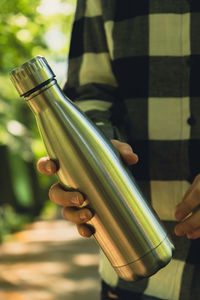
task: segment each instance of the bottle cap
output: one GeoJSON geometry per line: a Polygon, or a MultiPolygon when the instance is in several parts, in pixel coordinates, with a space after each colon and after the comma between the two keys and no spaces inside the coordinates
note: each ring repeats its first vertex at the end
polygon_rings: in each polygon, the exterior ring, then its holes
{"type": "Polygon", "coordinates": [[[32,59],[26,62],[22,65],[14,69],[10,74],[11,80],[19,93],[21,97],[22,96],[33,91],[38,89],[39,87],[44,85],[50,81],[54,78],[55,78],[55,75],[44,57],[38,55],[32,59]]]}

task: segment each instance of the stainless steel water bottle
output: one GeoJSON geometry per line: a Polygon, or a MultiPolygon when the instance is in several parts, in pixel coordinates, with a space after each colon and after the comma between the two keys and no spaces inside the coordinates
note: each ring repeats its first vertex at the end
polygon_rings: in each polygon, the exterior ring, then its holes
{"type": "Polygon", "coordinates": [[[64,95],[57,83],[53,72],[45,59],[41,56],[37,56],[11,72],[11,79],[19,94],[24,97],[34,114],[49,157],[59,162],[58,176],[61,183],[65,188],[73,189],[83,192],[87,197],[90,206],[95,214],[90,222],[95,230],[94,237],[111,263],[118,275],[125,280],[134,281],[152,275],[169,262],[172,256],[173,245],[158,217],[146,201],[131,175],[121,161],[118,154],[111,144],[77,106],[64,95]]]}

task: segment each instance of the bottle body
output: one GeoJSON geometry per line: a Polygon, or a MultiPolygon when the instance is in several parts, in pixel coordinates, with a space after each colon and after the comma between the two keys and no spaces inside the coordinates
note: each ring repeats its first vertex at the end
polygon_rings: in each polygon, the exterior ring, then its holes
{"type": "Polygon", "coordinates": [[[75,105],[63,95],[57,84],[53,84],[52,86],[28,100],[28,103],[35,114],[38,126],[49,156],[50,158],[58,161],[59,165],[58,176],[61,182],[66,188],[79,190],[84,193],[87,197],[90,207],[96,212],[90,223],[95,229],[94,237],[112,264],[119,276],[126,280],[136,280],[142,277],[149,276],[168,263],[171,258],[173,247],[157,217],[144,199],[134,180],[125,168],[116,152],[110,143],[75,105]]]}
{"type": "Polygon", "coordinates": [[[134,281],[152,275],[169,262],[172,256],[173,245],[157,216],[144,198],[131,175],[121,161],[117,152],[111,144],[85,115],[80,111],[76,105],[66,98],[57,84],[53,73],[44,58],[37,57],[14,70],[11,78],[21,96],[24,96],[35,115],[40,132],[50,158],[57,161],[59,165],[58,176],[61,183],[65,188],[78,190],[86,195],[89,205],[95,213],[90,223],[95,229],[94,237],[120,277],[128,281],[134,281]]]}

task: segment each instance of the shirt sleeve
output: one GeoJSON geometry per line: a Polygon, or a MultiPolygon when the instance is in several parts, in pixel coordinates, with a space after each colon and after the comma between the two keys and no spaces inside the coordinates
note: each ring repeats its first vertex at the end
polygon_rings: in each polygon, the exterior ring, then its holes
{"type": "Polygon", "coordinates": [[[96,125],[100,127],[100,128],[108,138],[114,138],[114,133],[111,119],[111,113],[112,107],[116,100],[118,87],[116,79],[112,69],[112,60],[107,41],[102,11],[101,2],[100,0],[78,0],[76,9],[75,18],[73,25],[69,56],[68,78],[64,86],[64,92],[71,100],[75,101],[78,105],[96,125]]]}

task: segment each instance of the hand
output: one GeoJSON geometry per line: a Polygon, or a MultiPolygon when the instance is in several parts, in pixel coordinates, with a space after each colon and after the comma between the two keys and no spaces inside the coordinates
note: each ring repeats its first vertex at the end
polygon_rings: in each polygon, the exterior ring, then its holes
{"type": "MultiPolygon", "coordinates": [[[[93,233],[92,228],[85,223],[91,219],[93,215],[91,211],[85,206],[85,202],[86,202],[81,193],[74,191],[64,191],[60,184],[56,183],[50,188],[49,193],[49,197],[51,201],[55,203],[64,207],[63,212],[63,216],[70,221],[76,224],[79,234],[84,237],[90,237],[93,233]]],[[[113,145],[119,152],[124,162],[129,165],[136,164],[138,160],[138,156],[133,152],[131,146],[125,143],[123,143],[117,140],[112,140],[113,145]]],[[[57,169],[55,163],[48,158],[44,157],[39,160],[37,164],[37,170],[43,174],[51,175],[56,173],[57,169]]]]}
{"type": "Polygon", "coordinates": [[[195,239],[200,238],[200,173],[194,180],[192,184],[184,196],[184,197],[181,203],[179,203],[176,207],[175,216],[177,220],[179,223],[175,228],[175,233],[177,236],[181,236],[185,235],[190,239],[195,239]]]}

